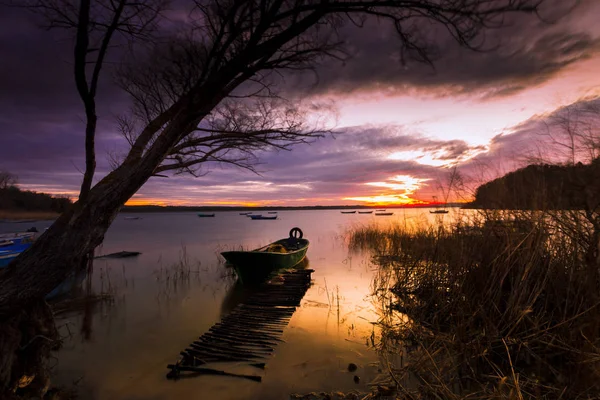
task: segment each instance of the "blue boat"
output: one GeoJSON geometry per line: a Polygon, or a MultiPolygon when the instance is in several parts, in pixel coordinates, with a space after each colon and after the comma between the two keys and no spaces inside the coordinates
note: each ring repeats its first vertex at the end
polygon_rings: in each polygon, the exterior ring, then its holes
{"type": "MultiPolygon", "coordinates": [[[[0,235],[0,268],[5,267],[24,251],[32,245],[35,238],[35,233],[28,233],[18,233],[4,234],[0,235]]],[[[84,270],[83,272],[73,273],[47,295],[45,299],[51,299],[55,297],[69,293],[73,288],[81,283],[87,274],[84,270]]]]}
{"type": "MultiPolygon", "coordinates": [[[[47,300],[63,295],[68,294],[74,287],[79,285],[83,281],[87,274],[85,270],[80,272],[70,274],[64,281],[52,290],[46,297],[47,300]]],[[[8,251],[0,250],[0,268],[5,267],[23,251],[14,252],[16,251],[8,251]]]]}
{"type": "Polygon", "coordinates": [[[5,250],[11,248],[15,246],[25,245],[29,245],[33,242],[35,233],[31,233],[27,232],[28,233],[16,233],[4,234],[0,235],[0,250],[5,250]]]}
{"type": "Polygon", "coordinates": [[[0,268],[6,266],[22,252],[20,251],[8,251],[0,250],[0,268]]]}
{"type": "Polygon", "coordinates": [[[32,245],[34,238],[34,233],[13,233],[11,234],[6,234],[0,235],[0,267],[3,267],[7,265],[22,252],[24,251],[32,245]]]}

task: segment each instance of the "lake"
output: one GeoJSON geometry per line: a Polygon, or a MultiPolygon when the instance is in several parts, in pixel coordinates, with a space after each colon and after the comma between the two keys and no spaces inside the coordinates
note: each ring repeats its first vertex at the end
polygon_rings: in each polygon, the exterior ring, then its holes
{"type": "MultiPolygon", "coordinates": [[[[247,399],[287,399],[291,393],[359,390],[368,392],[368,383],[380,374],[377,355],[370,344],[372,335],[377,335],[378,306],[371,299],[371,285],[375,269],[368,254],[349,254],[345,235],[350,228],[363,224],[425,224],[441,217],[429,214],[428,209],[396,209],[393,216],[382,217],[360,214],[341,214],[339,210],[280,211],[278,220],[253,220],[236,212],[216,212],[215,218],[198,218],[194,212],[119,214],[95,255],[124,251],[139,251],[141,256],[123,259],[96,259],[89,282],[92,294],[110,294],[110,301],[99,302],[58,317],[57,325],[65,343],[53,362],[54,384],[76,387],[82,399],[169,399],[192,398],[247,399]],[[226,250],[256,248],[287,236],[291,228],[298,226],[311,243],[307,256],[313,282],[283,333],[283,339],[267,362],[265,371],[249,367],[242,372],[262,375],[263,383],[228,377],[203,376],[173,381],[166,379],[167,365],[178,361],[180,352],[217,322],[249,294],[235,282],[235,277],[219,258],[219,253],[226,250]],[[353,374],[347,371],[348,363],[356,363],[359,368],[353,374]],[[354,374],[361,379],[357,384],[354,380],[354,374]],[[135,215],[142,219],[125,219],[135,215]]],[[[0,222],[0,233],[25,229],[35,225],[40,230],[49,226],[51,221],[20,224],[0,222]]],[[[444,218],[449,221],[460,214],[461,210],[452,210],[444,218]]]]}

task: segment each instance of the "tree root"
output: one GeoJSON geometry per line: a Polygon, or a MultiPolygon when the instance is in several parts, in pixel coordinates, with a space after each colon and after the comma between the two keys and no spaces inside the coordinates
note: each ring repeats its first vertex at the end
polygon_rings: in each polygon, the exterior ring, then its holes
{"type": "Polygon", "coordinates": [[[0,322],[0,398],[15,399],[32,398],[30,397],[43,398],[48,390],[50,381],[47,363],[52,350],[60,348],[60,341],[51,309],[44,300],[35,303],[6,320],[0,322]]]}

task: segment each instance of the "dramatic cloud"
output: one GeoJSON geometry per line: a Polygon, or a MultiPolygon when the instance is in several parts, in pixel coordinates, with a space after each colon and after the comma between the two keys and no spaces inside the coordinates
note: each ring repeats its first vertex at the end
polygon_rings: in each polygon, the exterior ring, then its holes
{"type": "Polygon", "coordinates": [[[258,166],[259,176],[243,170],[225,169],[214,169],[207,175],[197,180],[181,177],[164,179],[156,178],[148,183],[137,198],[137,202],[153,202],[166,192],[171,193],[170,199],[181,204],[205,203],[210,204],[237,204],[259,202],[263,204],[325,204],[355,204],[359,202],[380,202],[413,203],[415,197],[430,200],[447,170],[417,159],[399,160],[389,156],[399,152],[420,151],[433,157],[442,153],[445,157],[444,166],[458,162],[473,149],[459,140],[442,141],[434,140],[415,134],[411,135],[404,133],[404,127],[351,127],[331,137],[324,138],[311,145],[296,146],[291,152],[264,153],[259,156],[265,162],[258,166]],[[448,158],[453,153],[456,158],[448,158]]]}
{"type": "MultiPolygon", "coordinates": [[[[291,96],[300,94],[308,101],[315,101],[315,110],[339,115],[338,134],[309,145],[296,147],[290,152],[268,152],[260,154],[259,176],[248,171],[209,165],[210,173],[197,179],[184,175],[151,179],[133,199],[137,203],[190,204],[338,204],[387,198],[400,202],[410,199],[431,200],[454,165],[467,176],[481,180],[499,175],[532,159],[552,156],[554,150],[545,148],[539,134],[553,110],[585,94],[600,95],[600,80],[589,66],[600,66],[598,16],[600,1],[586,0],[573,12],[552,25],[521,16],[509,27],[487,33],[485,46],[499,48],[479,54],[462,48],[439,29],[427,29],[428,37],[438,44],[439,52],[433,67],[413,62],[402,63],[392,28],[369,21],[363,29],[347,26],[340,30],[351,56],[345,63],[330,60],[317,67],[317,78],[305,75],[287,76],[282,91],[291,96]],[[569,72],[574,80],[563,81],[569,72]],[[565,99],[549,101],[555,95],[565,99]],[[535,89],[548,83],[544,91],[535,89]]],[[[72,41],[66,32],[41,30],[37,17],[24,10],[2,6],[0,18],[0,167],[18,175],[23,188],[75,195],[81,182],[84,162],[83,109],[74,86],[72,72],[72,41]]],[[[116,133],[114,116],[128,110],[130,100],[112,83],[111,63],[102,77],[98,103],[100,121],[97,143],[99,178],[109,170],[109,155],[126,149],[125,141],[116,133]]],[[[176,9],[171,12],[168,29],[175,28],[187,15],[176,9]]],[[[554,1],[550,5],[568,4],[552,11],[560,15],[571,2],[554,1]]]]}
{"type": "MultiPolygon", "coordinates": [[[[434,66],[411,61],[403,62],[400,56],[399,44],[393,27],[381,21],[369,20],[362,29],[351,26],[344,29],[342,34],[350,51],[350,59],[344,62],[329,60],[317,69],[317,74],[308,93],[317,94],[335,93],[340,94],[357,94],[364,91],[378,91],[392,95],[430,91],[446,96],[481,91],[485,97],[508,96],[545,82],[570,65],[589,58],[598,53],[600,45],[597,21],[587,20],[581,25],[583,15],[600,13],[600,3],[593,0],[583,2],[569,14],[565,15],[555,24],[541,22],[534,16],[518,16],[509,27],[488,31],[481,45],[482,52],[475,52],[458,45],[443,27],[428,25],[422,30],[428,34],[427,40],[437,46],[433,56],[434,66]]],[[[545,14],[550,18],[556,18],[561,11],[565,11],[574,1],[550,1],[545,14]]],[[[302,91],[307,90],[306,83],[311,76],[303,76],[295,86],[302,91]]]]}

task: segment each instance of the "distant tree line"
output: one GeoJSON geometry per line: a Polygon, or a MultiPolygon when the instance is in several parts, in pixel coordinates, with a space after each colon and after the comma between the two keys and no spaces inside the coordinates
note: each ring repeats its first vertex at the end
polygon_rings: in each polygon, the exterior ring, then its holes
{"type": "Polygon", "coordinates": [[[17,179],[15,175],[7,172],[0,171],[0,210],[40,211],[45,211],[61,213],[65,211],[72,203],[69,198],[60,196],[53,196],[48,194],[18,189],[17,185],[17,179]]]}
{"type": "Polygon", "coordinates": [[[507,174],[478,187],[476,191],[475,199],[472,205],[479,208],[502,209],[522,209],[526,210],[537,209],[569,209],[596,210],[600,205],[600,157],[587,164],[581,163],[566,165],[534,164],[507,174]]]}

